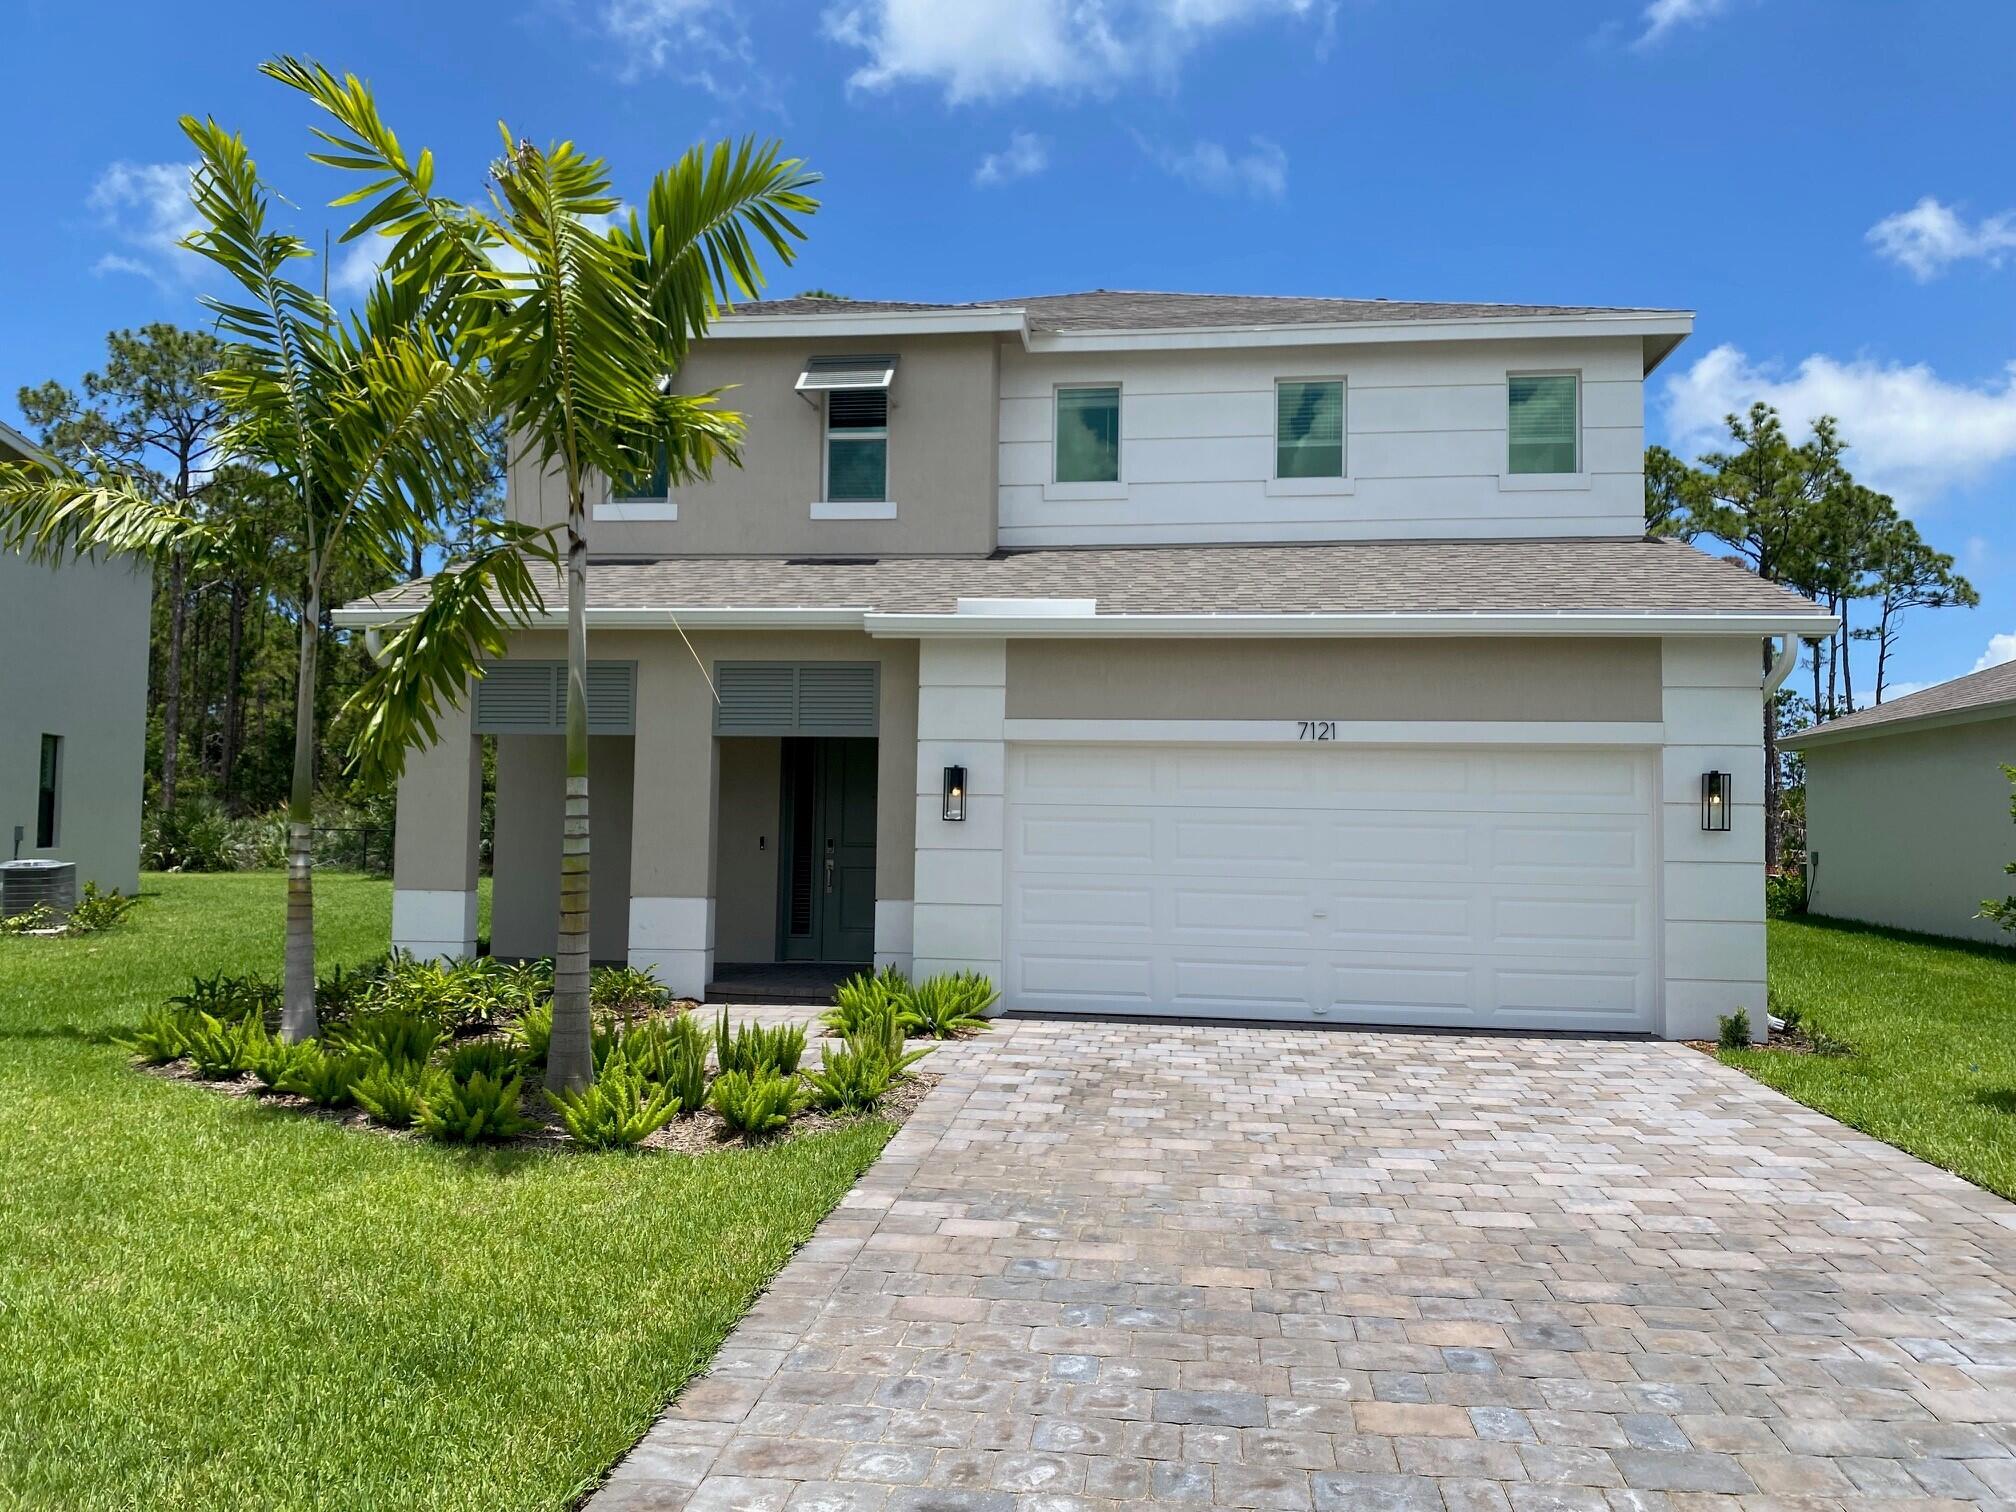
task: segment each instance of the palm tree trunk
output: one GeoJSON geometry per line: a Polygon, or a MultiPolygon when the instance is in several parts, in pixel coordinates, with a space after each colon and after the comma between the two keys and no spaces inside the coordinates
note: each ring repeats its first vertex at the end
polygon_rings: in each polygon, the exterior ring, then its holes
{"type": "Polygon", "coordinates": [[[185,561],[178,552],[171,558],[168,589],[169,599],[167,663],[162,676],[163,708],[163,743],[161,785],[161,802],[164,810],[173,808],[177,797],[181,714],[183,645],[186,625],[185,561]]]}
{"type": "Polygon", "coordinates": [[[288,874],[282,1038],[295,1044],[319,1033],[316,1008],[312,874],[312,805],[314,774],[314,724],[316,671],[319,652],[320,612],[319,588],[312,585],[317,575],[311,561],[309,594],[301,615],[299,665],[296,689],[295,741],[288,818],[288,874]]]}
{"type": "Polygon", "coordinates": [[[558,1091],[579,1090],[593,1081],[592,1031],[589,1008],[590,918],[589,750],[585,683],[587,655],[585,615],[587,560],[582,499],[570,498],[567,565],[567,646],[566,779],[559,925],[555,960],[553,1022],[546,1076],[548,1088],[558,1091]]]}

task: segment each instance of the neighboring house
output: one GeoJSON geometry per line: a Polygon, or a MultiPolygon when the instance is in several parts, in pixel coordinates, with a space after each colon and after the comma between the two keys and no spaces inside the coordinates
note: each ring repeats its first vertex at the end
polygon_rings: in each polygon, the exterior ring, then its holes
{"type": "MultiPolygon", "coordinates": [[[[152,578],[145,568],[124,560],[72,559],[54,570],[0,550],[0,767],[0,859],[54,858],[77,863],[79,881],[132,893],[138,881],[152,578]]],[[[41,454],[24,436],[0,423],[0,461],[41,460],[41,454]]]]}
{"type": "Polygon", "coordinates": [[[2016,825],[2010,822],[2011,787],[2002,767],[2016,764],[2016,663],[2004,663],[1810,728],[1783,741],[1804,758],[1809,910],[1818,914],[1949,936],[2016,943],[1996,922],[1976,916],[1984,899],[2007,897],[2012,888],[2004,866],[2016,856],[2016,825]]]}
{"type": "MultiPolygon", "coordinates": [[[[590,601],[594,954],[654,967],[675,990],[697,994],[733,964],[780,962],[986,972],[1012,1008],[1068,1012],[1705,1034],[1737,1006],[1763,1021],[1761,684],[1833,622],[1810,603],[1686,546],[1643,538],[1643,380],[1692,328],[1688,312],[1098,292],[956,306],[795,299],[744,305],[719,322],[679,375],[694,390],[725,386],[748,422],[746,466],[689,487],[632,479],[593,509],[590,601]],[[1713,822],[1704,832],[1703,773],[1730,773],[1713,822]]],[[[559,596],[477,688],[473,732],[497,735],[493,949],[504,956],[548,953],[555,939],[562,782],[559,596]]],[[[412,761],[399,793],[394,938],[421,952],[473,950],[480,767],[469,714],[412,761]]],[[[550,524],[563,507],[555,484],[524,464],[509,479],[513,515],[550,524]]],[[[338,612],[342,625],[394,622],[418,600],[410,586],[338,612]]]]}

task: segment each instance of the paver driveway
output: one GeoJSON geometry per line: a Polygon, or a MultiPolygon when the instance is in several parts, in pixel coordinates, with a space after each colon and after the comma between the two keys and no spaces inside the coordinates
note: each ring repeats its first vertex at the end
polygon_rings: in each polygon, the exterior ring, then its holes
{"type": "Polygon", "coordinates": [[[636,1508],[1071,1508],[1121,1503],[1252,1508],[1551,1509],[2016,1504],[2016,1207],[1810,1111],[1686,1048],[1660,1044],[1019,1021],[939,1057],[944,1083],[592,1504],[597,1512],[636,1508]]]}

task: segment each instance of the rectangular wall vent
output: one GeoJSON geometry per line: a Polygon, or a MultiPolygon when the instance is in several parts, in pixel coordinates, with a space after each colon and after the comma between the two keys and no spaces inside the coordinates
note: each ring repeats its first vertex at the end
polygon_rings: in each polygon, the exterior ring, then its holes
{"type": "Polygon", "coordinates": [[[723,663],[716,664],[714,675],[719,698],[715,714],[715,733],[730,736],[875,736],[878,731],[878,665],[873,663],[723,663]]]}
{"type": "MultiPolygon", "coordinates": [[[[486,665],[484,677],[477,683],[474,722],[475,733],[486,735],[565,734],[566,679],[564,662],[510,661],[486,665]]],[[[636,662],[590,662],[586,670],[590,735],[632,735],[635,730],[636,662]]]]}

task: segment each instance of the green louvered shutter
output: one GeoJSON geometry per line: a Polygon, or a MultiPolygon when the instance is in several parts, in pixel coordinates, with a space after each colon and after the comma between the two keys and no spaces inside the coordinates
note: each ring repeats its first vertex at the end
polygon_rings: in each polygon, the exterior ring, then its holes
{"type": "Polygon", "coordinates": [[[718,663],[714,671],[716,689],[715,732],[725,736],[874,736],[878,729],[878,669],[876,664],[814,663],[718,663]]]}

